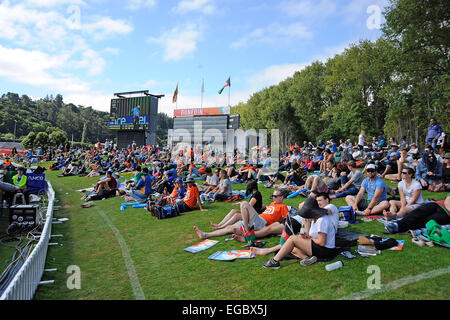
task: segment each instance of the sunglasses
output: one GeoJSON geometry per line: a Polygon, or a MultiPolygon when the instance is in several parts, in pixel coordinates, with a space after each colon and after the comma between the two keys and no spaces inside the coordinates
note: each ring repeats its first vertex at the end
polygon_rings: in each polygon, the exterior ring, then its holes
{"type": "Polygon", "coordinates": [[[403,174],[410,174],[407,172],[400,172],[403,174]]]}
{"type": "Polygon", "coordinates": [[[270,197],[274,198],[279,197],[282,195],[273,195],[270,197]]]}
{"type": "Polygon", "coordinates": [[[367,169],[368,174],[369,173],[373,173],[377,171],[374,169],[367,169]]]}

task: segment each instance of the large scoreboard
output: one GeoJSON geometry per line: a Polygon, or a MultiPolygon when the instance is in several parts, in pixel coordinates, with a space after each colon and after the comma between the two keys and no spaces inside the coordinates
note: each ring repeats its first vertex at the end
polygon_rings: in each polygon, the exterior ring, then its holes
{"type": "Polygon", "coordinates": [[[109,128],[116,130],[147,130],[156,126],[158,107],[158,98],[155,96],[139,96],[141,97],[120,98],[112,99],[111,102],[110,117],[109,128]]]}
{"type": "Polygon", "coordinates": [[[111,99],[109,129],[117,131],[117,145],[120,147],[126,147],[134,141],[138,146],[143,145],[152,145],[156,144],[156,137],[158,106],[159,99],[165,95],[153,95],[148,93],[148,91],[132,91],[134,92],[114,93],[117,98],[111,99]]]}

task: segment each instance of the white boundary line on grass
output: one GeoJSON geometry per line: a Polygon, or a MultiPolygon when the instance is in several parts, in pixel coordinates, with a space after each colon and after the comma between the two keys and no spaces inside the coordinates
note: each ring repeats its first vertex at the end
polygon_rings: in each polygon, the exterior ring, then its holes
{"type": "MultiPolygon", "coordinates": [[[[122,256],[125,262],[125,266],[126,266],[133,292],[136,300],[145,300],[145,296],[139,281],[132,259],[125,241],[121,235],[119,230],[114,226],[112,222],[103,210],[97,206],[95,206],[98,212],[102,217],[113,232],[117,239],[121,248],[122,252],[122,256]]],[[[76,191],[71,188],[63,184],[55,182],[64,189],[72,191],[76,191]]]]}
{"type": "Polygon", "coordinates": [[[97,206],[95,207],[99,213],[113,232],[115,235],[118,241],[122,251],[122,255],[127,269],[134,295],[137,300],[145,300],[145,296],[139,281],[135,268],[125,241],[121,235],[118,229],[114,226],[112,222],[103,210],[97,206]]]}
{"type": "Polygon", "coordinates": [[[446,267],[448,268],[443,268],[434,270],[424,273],[399,279],[382,286],[382,289],[367,289],[350,295],[337,300],[359,300],[367,298],[373,295],[377,294],[391,290],[397,289],[403,286],[423,280],[439,276],[445,274],[450,273],[450,266],[446,267]]]}

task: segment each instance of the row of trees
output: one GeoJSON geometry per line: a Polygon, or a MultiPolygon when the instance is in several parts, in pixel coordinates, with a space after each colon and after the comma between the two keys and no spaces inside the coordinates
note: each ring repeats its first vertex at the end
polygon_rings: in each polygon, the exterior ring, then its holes
{"type": "MultiPolygon", "coordinates": [[[[16,93],[9,93],[1,95],[0,102],[0,136],[2,140],[11,141],[21,141],[24,148],[57,146],[64,144],[69,140],[77,141],[83,144],[93,144],[97,142],[115,138],[116,133],[108,128],[110,118],[109,113],[95,110],[91,107],[77,106],[73,104],[65,104],[62,95],[50,96],[35,101],[24,95],[20,96],[16,93]],[[14,129],[16,129],[16,137],[13,136],[14,129]]],[[[163,113],[159,113],[157,123],[157,144],[162,145],[167,144],[167,130],[173,127],[173,119],[163,113]]]]}
{"type": "Polygon", "coordinates": [[[352,45],[343,52],[324,62],[316,61],[275,86],[271,86],[253,94],[249,100],[232,108],[232,113],[241,115],[241,126],[246,129],[255,128],[279,129],[285,146],[290,143],[323,139],[349,138],[354,141],[363,129],[369,137],[382,134],[399,139],[404,136],[423,145],[430,117],[435,117],[447,133],[450,128],[449,82],[450,48],[450,2],[445,0],[390,0],[389,6],[385,8],[385,23],[382,29],[384,35],[375,42],[364,40],[352,45]]]}
{"type": "Polygon", "coordinates": [[[109,113],[95,110],[91,107],[76,106],[73,104],[64,104],[62,95],[50,96],[37,100],[33,100],[25,95],[19,96],[18,94],[9,92],[0,98],[0,133],[10,133],[14,132],[15,120],[17,121],[16,128],[16,140],[20,140],[29,134],[33,132],[37,134],[41,132],[45,133],[50,136],[54,132],[63,131],[70,140],[73,135],[73,140],[88,143],[95,143],[99,139],[103,141],[107,138],[114,138],[114,132],[108,129],[109,113]]]}

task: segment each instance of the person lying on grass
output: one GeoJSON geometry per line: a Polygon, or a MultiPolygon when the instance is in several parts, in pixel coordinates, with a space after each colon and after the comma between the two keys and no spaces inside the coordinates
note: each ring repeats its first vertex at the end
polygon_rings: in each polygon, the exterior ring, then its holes
{"type": "MultiPolygon", "coordinates": [[[[279,269],[281,264],[278,262],[291,253],[295,256],[301,259],[300,264],[306,266],[313,264],[319,259],[328,259],[332,258],[336,255],[335,244],[335,236],[337,232],[339,216],[337,208],[333,205],[330,205],[328,194],[320,194],[316,197],[308,197],[305,201],[299,213],[302,218],[302,223],[306,231],[299,235],[291,235],[283,245],[276,246],[279,250],[277,254],[263,265],[264,268],[279,269]]],[[[263,254],[264,250],[260,250],[257,248],[250,249],[256,254],[263,254]]]]}
{"type": "Polygon", "coordinates": [[[289,211],[287,207],[283,202],[285,195],[283,191],[275,189],[272,196],[273,201],[266,209],[263,213],[259,214],[255,209],[255,208],[245,201],[240,203],[240,212],[242,219],[234,224],[208,233],[203,232],[196,226],[194,226],[194,232],[196,232],[200,239],[205,239],[211,237],[223,236],[224,235],[234,233],[239,236],[241,236],[253,227],[255,232],[265,227],[281,220],[288,215],[289,211]]]}
{"type": "Polygon", "coordinates": [[[415,209],[411,211],[399,221],[391,221],[385,224],[385,228],[388,232],[392,234],[405,232],[409,230],[415,230],[419,229],[424,228],[429,221],[432,220],[436,221],[441,226],[445,225],[450,224],[450,194],[447,194],[446,200],[435,201],[421,204],[420,206],[415,209]]]}

